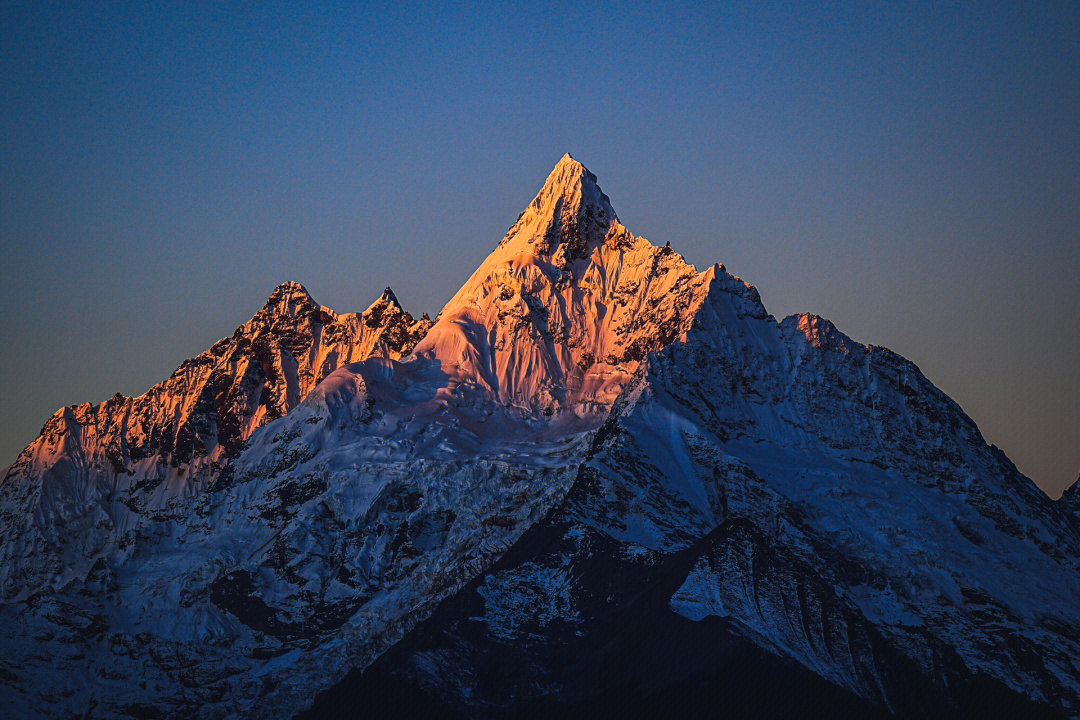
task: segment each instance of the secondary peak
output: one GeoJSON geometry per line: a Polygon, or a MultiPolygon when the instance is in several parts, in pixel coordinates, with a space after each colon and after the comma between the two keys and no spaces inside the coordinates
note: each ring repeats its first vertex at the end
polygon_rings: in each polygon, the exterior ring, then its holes
{"type": "Polygon", "coordinates": [[[384,302],[401,308],[401,304],[393,291],[391,287],[387,286],[377,302],[384,302]]]}
{"type": "Polygon", "coordinates": [[[314,299],[303,285],[294,281],[286,281],[276,287],[264,305],[264,309],[282,312],[289,312],[299,305],[316,305],[314,299]]]}

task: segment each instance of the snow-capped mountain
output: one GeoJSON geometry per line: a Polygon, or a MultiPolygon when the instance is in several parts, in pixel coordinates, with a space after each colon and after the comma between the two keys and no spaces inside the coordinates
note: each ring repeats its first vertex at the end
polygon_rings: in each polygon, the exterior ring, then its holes
{"type": "Polygon", "coordinates": [[[1080,531],[1073,488],[1056,504],[1039,492],[914,365],[884,348],[859,344],[813,314],[774,320],[754,288],[717,264],[700,273],[675,252],[629,233],[588,170],[566,155],[505,237],[431,324],[405,314],[389,291],[361,315],[334,315],[295,284],[282,285],[253,320],[143,396],[60,410],[0,483],[2,569],[0,693],[21,716],[146,717],[404,716],[410,713],[473,716],[728,711],[741,715],[1080,716],[1080,531]]]}
{"type": "Polygon", "coordinates": [[[668,247],[658,247],[630,233],[620,222],[593,174],[567,154],[560,160],[538,194],[496,248],[444,308],[431,332],[416,347],[418,357],[436,357],[453,382],[478,383],[502,403],[547,413],[571,409],[581,415],[605,412],[646,354],[672,343],[688,328],[713,276],[696,270],[668,247]]]}
{"type": "Polygon", "coordinates": [[[5,521],[0,530],[0,597],[23,596],[34,588],[83,576],[101,551],[149,515],[165,515],[183,504],[183,498],[199,491],[241,447],[255,429],[287,414],[324,378],[339,366],[374,356],[400,359],[432,326],[426,316],[417,322],[401,308],[390,287],[364,313],[339,315],[317,303],[302,285],[289,281],[279,286],[252,319],[202,354],[181,364],[171,377],[135,399],[118,394],[103,403],[62,407],[45,424],[40,435],[2,475],[0,502],[5,521]],[[71,550],[53,552],[68,544],[71,550]]]}

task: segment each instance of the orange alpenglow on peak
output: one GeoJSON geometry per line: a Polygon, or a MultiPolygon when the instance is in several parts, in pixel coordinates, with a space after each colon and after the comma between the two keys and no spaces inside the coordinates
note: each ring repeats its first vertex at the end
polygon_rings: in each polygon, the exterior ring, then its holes
{"type": "Polygon", "coordinates": [[[566,244],[570,253],[579,256],[587,253],[590,245],[603,239],[612,224],[619,221],[607,195],[601,190],[593,173],[567,153],[561,158],[547,178],[543,186],[509,231],[501,244],[533,250],[542,255],[552,255],[560,245],[566,244]]]}
{"type": "Polygon", "coordinates": [[[430,333],[418,343],[413,353],[439,359],[445,372],[454,380],[486,386],[502,403],[552,412],[568,408],[585,415],[607,408],[646,355],[682,335],[705,297],[716,273],[700,273],[670,248],[659,247],[629,232],[621,223],[593,173],[567,153],[559,160],[540,190],[502,240],[443,309],[430,333]]]}

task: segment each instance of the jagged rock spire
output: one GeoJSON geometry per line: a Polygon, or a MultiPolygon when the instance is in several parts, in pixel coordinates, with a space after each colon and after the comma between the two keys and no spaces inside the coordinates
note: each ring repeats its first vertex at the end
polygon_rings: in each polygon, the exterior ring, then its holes
{"type": "Polygon", "coordinates": [[[264,310],[277,314],[295,314],[297,307],[318,307],[317,303],[308,291],[301,283],[293,281],[286,281],[276,287],[264,305],[264,310]]]}
{"type": "Polygon", "coordinates": [[[385,301],[398,307],[401,308],[401,304],[393,291],[391,287],[387,286],[380,297],[380,301],[385,301]]]}
{"type": "Polygon", "coordinates": [[[402,308],[396,296],[390,287],[386,287],[381,295],[361,314],[366,324],[370,327],[376,327],[382,324],[390,317],[405,316],[410,324],[413,320],[402,308]]]}

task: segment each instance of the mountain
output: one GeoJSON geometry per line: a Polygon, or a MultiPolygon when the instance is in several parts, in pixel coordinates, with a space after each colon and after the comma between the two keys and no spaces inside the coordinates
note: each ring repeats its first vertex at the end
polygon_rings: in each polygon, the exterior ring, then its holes
{"type": "Polygon", "coordinates": [[[630,234],[587,168],[565,155],[510,231],[431,323],[412,321],[389,292],[360,316],[335,316],[295,285],[282,285],[256,318],[142,397],[60,411],[5,475],[0,488],[3,577],[0,695],[17,716],[200,717],[510,716],[704,714],[898,717],[1080,716],[1080,540],[1073,490],[1056,504],[1040,492],[916,366],[884,348],[855,342],[822,317],[806,314],[775,320],[755,288],[716,264],[700,272],[674,251],[630,234]]]}
{"type": "Polygon", "coordinates": [[[621,224],[592,172],[566,154],[551,173],[541,190],[496,248],[443,309],[433,329],[416,347],[417,356],[438,358],[453,383],[478,383],[502,404],[549,413],[572,409],[580,415],[603,414],[648,353],[668,345],[686,331],[716,272],[699,272],[668,247],[658,247],[632,234],[621,224]]]}
{"type": "Polygon", "coordinates": [[[339,315],[315,302],[303,285],[289,281],[279,286],[252,319],[202,354],[181,364],[170,378],[135,399],[118,394],[98,405],[85,404],[59,409],[45,424],[40,435],[1,476],[0,509],[4,517],[0,570],[0,594],[5,598],[27,593],[34,585],[66,582],[71,576],[83,576],[105,547],[139,524],[145,515],[168,515],[183,497],[199,492],[259,427],[287,414],[327,375],[341,365],[375,356],[394,358],[405,356],[432,325],[426,317],[417,322],[401,308],[390,287],[364,313],[339,315]],[[39,564],[29,559],[41,548],[71,545],[59,554],[46,549],[39,564]]]}

